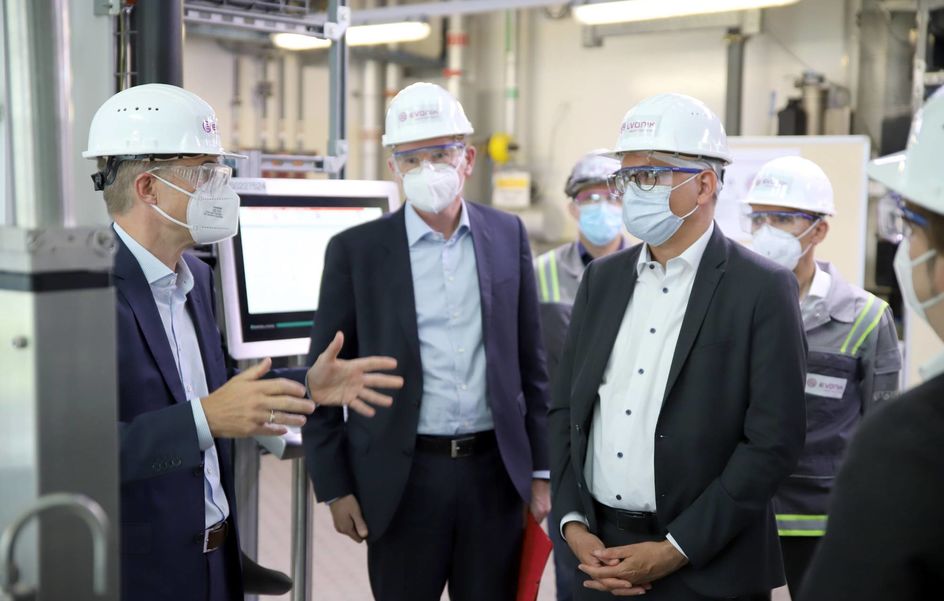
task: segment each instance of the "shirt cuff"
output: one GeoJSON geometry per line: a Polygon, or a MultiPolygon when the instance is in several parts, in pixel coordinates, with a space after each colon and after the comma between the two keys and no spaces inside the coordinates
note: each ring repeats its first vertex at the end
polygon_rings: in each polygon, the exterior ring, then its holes
{"type": "Polygon", "coordinates": [[[589,528],[589,523],[586,517],[582,514],[578,512],[570,512],[561,519],[560,526],[561,537],[566,541],[566,539],[564,536],[564,528],[567,523],[576,521],[582,523],[589,528]]]}
{"type": "Polygon", "coordinates": [[[687,560],[689,559],[687,555],[680,546],[674,538],[670,532],[666,536],[667,540],[674,546],[676,550],[684,556],[687,560]]]}
{"type": "Polygon", "coordinates": [[[535,479],[550,480],[550,470],[537,470],[532,473],[532,478],[535,479]]]}
{"type": "Polygon", "coordinates": [[[198,443],[201,451],[205,451],[211,448],[214,444],[214,440],[203,409],[201,399],[197,398],[189,400],[193,415],[198,437],[198,443]]]}

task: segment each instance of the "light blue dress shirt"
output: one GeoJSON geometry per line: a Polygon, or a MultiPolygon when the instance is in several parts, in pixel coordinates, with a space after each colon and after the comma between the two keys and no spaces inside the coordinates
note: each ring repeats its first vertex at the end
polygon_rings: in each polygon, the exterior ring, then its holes
{"type": "Polygon", "coordinates": [[[229,506],[221,483],[218,453],[200,401],[209,394],[199,345],[193,322],[186,308],[187,295],[194,286],[193,275],[183,258],[177,264],[176,272],[171,270],[118,225],[114,224],[115,231],[139,263],[149,284],[169,342],[181,382],[192,410],[200,448],[204,453],[204,476],[205,524],[207,528],[227,518],[229,514],[229,506]]]}
{"type": "Polygon", "coordinates": [[[421,362],[423,370],[423,389],[418,428],[418,434],[448,436],[492,430],[495,426],[487,400],[486,359],[483,338],[480,292],[472,232],[466,207],[463,200],[459,226],[448,240],[428,226],[408,203],[405,208],[405,220],[413,281],[421,362]]]}

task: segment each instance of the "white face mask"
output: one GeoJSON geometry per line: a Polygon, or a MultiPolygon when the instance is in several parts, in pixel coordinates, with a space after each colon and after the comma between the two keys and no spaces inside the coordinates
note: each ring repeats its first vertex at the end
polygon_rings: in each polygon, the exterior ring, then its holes
{"type": "Polygon", "coordinates": [[[800,259],[812,248],[812,244],[803,249],[799,240],[808,234],[817,225],[818,219],[806,230],[799,237],[766,224],[752,235],[752,250],[792,271],[795,269],[800,259]]]}
{"type": "Polygon", "coordinates": [[[403,187],[406,198],[416,209],[427,212],[438,213],[451,204],[460,195],[462,183],[458,167],[447,164],[425,162],[419,167],[415,168],[403,175],[403,187]]]}
{"type": "Polygon", "coordinates": [[[660,246],[672,237],[678,230],[686,219],[698,210],[698,204],[688,213],[680,217],[675,215],[670,208],[670,196],[673,191],[689,182],[700,174],[695,174],[676,186],[656,185],[652,190],[644,191],[634,184],[628,185],[624,191],[622,212],[624,224],[628,232],[651,246],[660,246]]]}
{"type": "Polygon", "coordinates": [[[172,217],[157,205],[151,205],[157,212],[170,221],[189,230],[192,238],[196,244],[213,244],[233,237],[237,233],[240,197],[228,184],[213,192],[199,188],[194,192],[189,192],[153,173],[151,175],[166,185],[188,196],[187,223],[182,222],[172,217]]]}
{"type": "Polygon", "coordinates": [[[895,255],[893,265],[899,284],[901,292],[906,303],[923,321],[928,322],[926,310],[944,300],[944,291],[923,302],[919,300],[914,288],[913,277],[913,269],[927,262],[936,256],[937,251],[930,250],[912,261],[910,257],[910,241],[906,236],[900,243],[895,255]]]}

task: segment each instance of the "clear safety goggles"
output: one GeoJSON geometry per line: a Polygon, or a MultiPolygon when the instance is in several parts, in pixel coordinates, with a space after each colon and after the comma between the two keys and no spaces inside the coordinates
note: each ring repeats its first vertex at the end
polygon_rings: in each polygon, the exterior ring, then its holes
{"type": "Polygon", "coordinates": [[[915,226],[924,228],[929,225],[926,218],[908,208],[900,194],[890,193],[879,200],[877,207],[877,214],[878,235],[883,239],[890,242],[897,243],[910,236],[915,226]]]}
{"type": "Polygon", "coordinates": [[[607,201],[613,203],[620,203],[620,198],[611,191],[602,192],[598,189],[596,190],[586,190],[578,192],[573,199],[573,202],[578,206],[582,206],[607,201]]]}
{"type": "Polygon", "coordinates": [[[741,229],[751,235],[765,225],[769,225],[774,228],[792,233],[798,229],[797,225],[801,224],[804,229],[821,218],[819,216],[801,211],[752,211],[746,204],[740,218],[741,229]]]}
{"type": "Polygon", "coordinates": [[[395,151],[392,156],[398,174],[404,174],[420,166],[425,163],[449,165],[453,167],[458,167],[464,155],[466,147],[463,142],[456,142],[441,145],[429,146],[406,151],[395,151]]]}
{"type": "Polygon", "coordinates": [[[201,165],[185,166],[160,166],[150,169],[147,173],[154,173],[166,179],[167,175],[171,175],[178,181],[174,183],[183,183],[183,187],[187,187],[192,190],[202,189],[210,191],[217,191],[226,187],[229,183],[232,176],[232,168],[227,165],[216,163],[209,163],[201,165]]]}
{"type": "Polygon", "coordinates": [[[701,173],[704,169],[685,167],[661,166],[636,166],[622,168],[607,178],[608,186],[612,194],[622,197],[628,187],[632,185],[644,192],[652,191],[657,185],[672,185],[672,177],[673,173],[696,174],[701,173]]]}

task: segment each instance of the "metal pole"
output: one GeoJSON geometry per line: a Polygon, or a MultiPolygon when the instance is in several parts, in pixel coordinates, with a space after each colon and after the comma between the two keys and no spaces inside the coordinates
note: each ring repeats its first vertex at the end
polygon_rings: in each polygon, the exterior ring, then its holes
{"type": "Polygon", "coordinates": [[[299,457],[292,461],[293,476],[292,493],[292,567],[293,587],[291,594],[291,601],[309,601],[311,597],[311,553],[312,547],[311,524],[311,502],[308,477],[304,457],[299,457]]]}
{"type": "Polygon", "coordinates": [[[66,0],[52,0],[41,2],[30,0],[3,0],[7,77],[6,91],[9,114],[7,121],[10,138],[10,171],[14,209],[12,225],[29,229],[74,224],[73,211],[65,182],[72,182],[72,113],[69,93],[72,88],[71,74],[69,17],[70,3],[66,0]]]}
{"type": "Polygon", "coordinates": [[[138,0],[132,13],[133,30],[136,31],[134,60],[136,74],[136,84],[155,83],[162,83],[179,86],[183,85],[183,63],[182,58],[183,36],[183,0],[138,0]]]}
{"type": "MultiPolygon", "coordinates": [[[[330,45],[329,57],[329,155],[335,157],[347,155],[346,121],[346,109],[348,58],[348,50],[345,36],[330,45]]],[[[328,6],[328,20],[335,23],[339,21],[339,9],[347,6],[346,0],[330,0],[328,6]]],[[[332,174],[332,179],[345,179],[346,168],[342,167],[336,174],[332,174]]]]}
{"type": "Polygon", "coordinates": [[[744,49],[747,36],[742,33],[740,28],[733,28],[728,30],[726,37],[728,43],[727,52],[726,112],[725,117],[725,127],[728,135],[741,135],[744,62],[744,49]]]}

